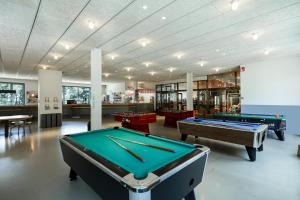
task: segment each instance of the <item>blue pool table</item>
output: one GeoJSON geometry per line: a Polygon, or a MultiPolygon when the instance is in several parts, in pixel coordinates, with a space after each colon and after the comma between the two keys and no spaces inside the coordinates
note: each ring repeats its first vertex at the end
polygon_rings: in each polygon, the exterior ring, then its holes
{"type": "Polygon", "coordinates": [[[274,115],[258,114],[238,113],[216,113],[211,115],[210,114],[209,118],[221,119],[225,121],[227,120],[232,121],[250,122],[267,124],[269,130],[273,130],[277,136],[279,140],[284,141],[285,137],[284,136],[284,132],[286,129],[286,119],[284,115],[274,115]]]}
{"type": "Polygon", "coordinates": [[[209,150],[205,147],[168,139],[127,129],[115,127],[111,128],[63,136],[60,140],[64,161],[70,166],[70,179],[75,180],[78,175],[86,182],[105,200],[126,199],[134,200],[167,199],[195,199],[195,197],[193,189],[201,182],[209,150]],[[131,141],[135,141],[175,150],[170,152],[133,143],[131,141]],[[144,161],[139,160],[110,139],[108,137],[113,137],[116,141],[144,159],[144,161]],[[129,141],[120,140],[118,139],[124,139],[129,141]]]}
{"type": "Polygon", "coordinates": [[[200,137],[217,140],[243,145],[245,146],[251,162],[256,160],[256,150],[263,151],[263,143],[266,137],[268,130],[268,126],[264,124],[258,123],[253,123],[233,121],[225,121],[218,119],[196,118],[188,118],[184,120],[178,121],[178,129],[181,135],[181,138],[184,142],[189,134],[198,137],[200,137]]]}

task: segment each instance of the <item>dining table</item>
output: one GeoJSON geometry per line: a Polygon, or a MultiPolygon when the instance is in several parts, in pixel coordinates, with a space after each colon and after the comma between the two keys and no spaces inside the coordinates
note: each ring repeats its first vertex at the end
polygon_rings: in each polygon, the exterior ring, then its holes
{"type": "Polygon", "coordinates": [[[29,119],[33,117],[29,115],[11,115],[9,116],[0,116],[0,123],[4,124],[4,129],[5,137],[8,137],[9,133],[9,125],[11,121],[17,121],[21,120],[19,121],[25,120],[25,122],[28,118],[29,119]]]}

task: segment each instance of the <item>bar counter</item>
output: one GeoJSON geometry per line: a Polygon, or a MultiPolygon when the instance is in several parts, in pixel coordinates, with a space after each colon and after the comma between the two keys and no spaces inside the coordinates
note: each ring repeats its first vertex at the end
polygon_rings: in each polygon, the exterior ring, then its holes
{"type": "MultiPolygon", "coordinates": [[[[154,104],[152,103],[131,103],[127,104],[121,103],[119,104],[102,104],[102,113],[104,116],[107,115],[111,115],[112,113],[119,112],[154,112],[154,104]]],[[[37,118],[38,110],[38,106],[36,105],[25,105],[23,106],[0,106],[0,116],[17,115],[32,115],[37,118]]],[[[64,104],[63,107],[63,117],[89,117],[90,115],[90,105],[86,104],[64,104]]]]}

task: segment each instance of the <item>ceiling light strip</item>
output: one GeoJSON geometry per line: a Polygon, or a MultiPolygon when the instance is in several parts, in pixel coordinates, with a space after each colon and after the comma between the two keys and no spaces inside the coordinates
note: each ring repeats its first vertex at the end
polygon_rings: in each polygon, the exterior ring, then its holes
{"type": "MultiPolygon", "coordinates": [[[[63,58],[59,59],[57,63],[61,60],[66,56],[73,52],[76,49],[82,44],[95,34],[110,22],[119,15],[125,10],[134,2],[137,0],[134,0],[132,1],[119,11],[103,24],[93,32],[87,36],[87,37],[75,46],[63,56],[61,57],[63,58]]],[[[72,62],[65,65],[64,66],[64,67],[73,63],[74,63],[75,60],[79,60],[77,59],[73,60],[72,62]]],[[[79,57],[82,57],[86,55],[86,54],[81,56],[79,57]]],[[[86,53],[88,54],[90,53],[86,53]]]]}
{"type": "MultiPolygon", "coordinates": [[[[22,53],[21,58],[18,65],[19,68],[23,60],[28,44],[31,37],[32,32],[35,25],[36,21],[39,11],[41,3],[41,0],[39,0],[38,6],[36,10],[35,17],[34,15],[33,23],[32,23],[30,31],[26,41],[26,43],[22,53]]],[[[18,71],[17,74],[19,73],[18,71]]]]}
{"type": "MultiPolygon", "coordinates": [[[[196,48],[200,46],[211,44],[220,40],[226,40],[226,39],[240,35],[244,33],[247,33],[253,30],[251,28],[250,30],[242,31],[238,33],[235,33],[231,35],[226,36],[216,39],[206,42],[199,43],[194,45],[187,48],[184,49],[186,50],[190,50],[196,48]]],[[[298,16],[295,17],[287,18],[280,21],[277,21],[263,26],[266,27],[264,28],[271,26],[276,25],[274,24],[279,24],[292,19],[296,19],[300,17],[298,16]]],[[[137,59],[144,56],[148,56],[155,53],[156,52],[160,51],[165,49],[166,48],[162,48],[162,49],[150,52],[150,53],[145,54],[135,57],[135,59],[137,59]]],[[[162,58],[165,57],[169,56],[169,53],[156,57],[157,58],[152,58],[152,60],[157,60],[162,58]]],[[[134,65],[139,63],[137,62],[135,63],[130,63],[128,64],[134,65]]],[[[121,64],[127,61],[123,61],[116,64],[121,64]]],[[[176,46],[175,44],[174,46],[176,46]]]]}
{"type": "MultiPolygon", "coordinates": [[[[198,36],[183,40],[177,43],[170,45],[167,46],[158,50],[154,50],[150,52],[146,53],[136,57],[134,58],[140,58],[144,56],[148,56],[164,50],[181,44],[182,43],[190,41],[194,39],[203,37],[204,36],[208,35],[217,31],[220,31],[224,29],[229,28],[233,26],[237,25],[241,23],[245,23],[248,21],[249,21],[253,20],[257,18],[259,19],[264,16],[276,12],[280,11],[289,7],[294,6],[298,4],[300,4],[300,2],[296,2],[298,3],[293,3],[283,7],[266,12],[256,16],[252,17],[246,19],[227,26],[215,29],[215,30],[204,33],[198,36]]],[[[232,34],[234,35],[238,35],[242,33],[247,32],[245,31],[243,31],[237,34],[232,34]]],[[[157,40],[155,41],[159,41],[166,37],[164,37],[157,40]]],[[[197,44],[193,47],[198,46],[203,44],[197,44]]],[[[279,21],[275,22],[272,24],[277,24],[278,22],[279,21]]],[[[291,18],[296,18],[300,16],[295,16],[297,17],[293,17],[291,18]]],[[[161,56],[159,57],[162,57],[167,56],[165,55],[161,56]]],[[[288,19],[285,19],[281,21],[284,21],[288,19]]],[[[205,43],[209,43],[211,42],[207,42],[205,43]]],[[[122,63],[118,63],[116,64],[120,64],[122,63]]],[[[226,38],[227,36],[223,37],[226,38]]],[[[249,30],[248,31],[252,31],[250,30],[249,30]]],[[[169,34],[168,37],[170,36],[169,34]]],[[[176,33],[178,33],[177,31],[176,33]]],[[[230,37],[229,35],[228,37],[230,37]]],[[[218,38],[217,40],[219,40],[218,38]]]]}
{"type": "MultiPolygon", "coordinates": [[[[106,41],[97,46],[96,48],[99,48],[106,44],[112,40],[116,38],[130,30],[139,24],[151,17],[160,11],[164,9],[172,4],[178,0],[173,0],[173,1],[162,7],[157,10],[151,14],[139,21],[123,31],[115,35],[106,41]]],[[[78,59],[78,58],[72,61],[72,62],[65,65],[64,66],[70,65],[80,59],[78,59]]],[[[71,51],[73,50],[83,43],[83,42],[89,38],[89,37],[84,40],[84,41],[80,43],[74,48],[71,51]]],[[[103,25],[102,27],[112,20],[115,16],[112,18],[103,25]]],[[[80,56],[81,57],[83,57],[90,53],[89,52],[87,53],[80,56]]],[[[120,14],[121,11],[124,10],[123,8],[120,12],[117,13],[117,15],[120,14]]],[[[126,8],[133,2],[131,2],[128,6],[124,7],[126,8]]]]}
{"type": "MultiPolygon", "coordinates": [[[[148,35],[153,33],[161,29],[166,27],[166,26],[176,22],[176,21],[180,20],[185,17],[191,15],[200,10],[206,8],[206,7],[211,5],[212,1],[208,2],[208,3],[196,8],[197,9],[191,10],[193,11],[188,12],[185,14],[171,21],[170,21],[167,23],[152,30],[145,34],[143,35],[148,35]]],[[[128,45],[136,41],[136,39],[134,39],[130,41],[112,50],[111,52],[115,51],[128,45]]],[[[135,48],[138,49],[140,48],[135,48]]]]}
{"type": "Polygon", "coordinates": [[[79,12],[76,16],[71,22],[65,30],[52,45],[48,50],[42,57],[34,68],[37,68],[39,65],[50,52],[56,45],[59,41],[65,34],[69,29],[70,31],[70,27],[74,24],[77,19],[88,5],[91,1],[92,0],[88,0],[88,1],[84,6],[79,12]]]}

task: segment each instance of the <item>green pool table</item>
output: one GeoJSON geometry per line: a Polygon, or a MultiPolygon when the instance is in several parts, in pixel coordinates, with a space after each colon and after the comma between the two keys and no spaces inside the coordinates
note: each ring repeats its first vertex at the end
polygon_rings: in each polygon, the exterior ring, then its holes
{"type": "Polygon", "coordinates": [[[61,147],[64,160],[71,168],[69,178],[75,181],[78,175],[98,193],[104,200],[127,199],[134,200],[167,199],[195,199],[194,189],[202,180],[204,170],[209,150],[207,147],[189,144],[152,135],[117,127],[63,136],[60,140],[61,147]],[[133,143],[131,141],[135,141],[175,150],[175,152],[170,152],[154,148],[133,143]],[[129,149],[132,152],[143,158],[143,162],[133,156],[109,138],[108,136],[114,137],[115,141],[129,149]],[[119,140],[124,139],[130,141],[119,140]]]}

